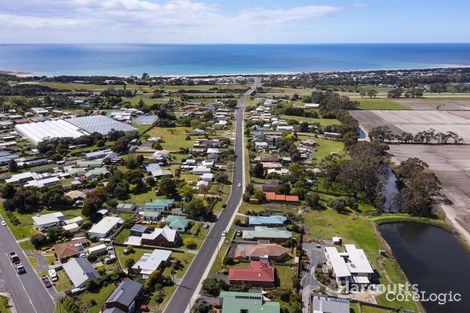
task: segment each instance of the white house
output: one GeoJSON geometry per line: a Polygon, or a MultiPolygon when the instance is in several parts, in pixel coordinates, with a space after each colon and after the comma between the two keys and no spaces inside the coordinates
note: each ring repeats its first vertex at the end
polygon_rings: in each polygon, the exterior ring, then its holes
{"type": "Polygon", "coordinates": [[[201,175],[207,173],[211,173],[211,169],[207,167],[203,166],[198,166],[192,169],[192,173],[196,175],[201,175]]]}
{"type": "Polygon", "coordinates": [[[95,223],[87,233],[91,236],[95,236],[99,238],[104,238],[108,236],[114,228],[123,223],[124,222],[122,218],[118,217],[111,217],[107,216],[109,217],[105,217],[100,221],[96,224],[95,223]]]}
{"type": "Polygon", "coordinates": [[[211,173],[205,173],[201,176],[201,180],[209,182],[212,182],[214,178],[214,175],[211,173]]]}
{"type": "Polygon", "coordinates": [[[43,231],[47,230],[50,227],[58,227],[66,218],[62,212],[54,212],[52,213],[34,216],[32,217],[34,225],[35,225],[38,230],[43,231]]]}
{"type": "Polygon", "coordinates": [[[69,232],[73,234],[79,232],[81,227],[76,223],[70,223],[72,224],[67,224],[62,227],[64,230],[69,232]]]}
{"type": "Polygon", "coordinates": [[[155,249],[152,253],[147,253],[143,254],[139,261],[138,261],[132,266],[131,270],[136,273],[142,276],[143,279],[147,279],[150,275],[162,265],[167,263],[170,260],[171,252],[170,250],[155,249]]]}
{"type": "Polygon", "coordinates": [[[102,255],[106,253],[107,251],[107,246],[105,244],[101,244],[96,246],[88,248],[88,252],[93,255],[102,255]]]}
{"type": "Polygon", "coordinates": [[[345,244],[345,253],[339,253],[335,247],[325,247],[327,259],[332,269],[338,285],[343,285],[351,283],[366,285],[370,284],[371,277],[374,272],[365,254],[363,249],[358,249],[354,244],[345,244]]]}

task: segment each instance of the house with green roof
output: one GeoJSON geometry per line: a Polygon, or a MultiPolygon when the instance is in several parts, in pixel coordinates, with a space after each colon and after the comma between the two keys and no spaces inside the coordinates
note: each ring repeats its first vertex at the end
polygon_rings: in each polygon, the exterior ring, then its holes
{"type": "Polygon", "coordinates": [[[274,302],[267,298],[262,295],[262,293],[234,292],[230,292],[222,291],[219,296],[219,304],[222,308],[222,313],[280,313],[280,305],[278,302],[274,302]]]}
{"type": "Polygon", "coordinates": [[[182,216],[172,215],[170,215],[165,218],[165,221],[171,229],[182,232],[184,232],[188,229],[189,221],[186,217],[182,216]]]}
{"type": "Polygon", "coordinates": [[[148,221],[157,221],[160,217],[161,213],[156,211],[144,211],[139,213],[143,220],[148,221]]]}
{"type": "Polygon", "coordinates": [[[152,201],[145,203],[143,209],[147,211],[158,211],[160,212],[171,209],[174,205],[174,200],[172,199],[156,199],[152,201]]]}
{"type": "Polygon", "coordinates": [[[243,239],[248,240],[269,240],[272,242],[284,242],[292,238],[292,234],[290,231],[281,229],[265,227],[266,226],[256,226],[254,230],[244,230],[242,235],[243,239]]]}

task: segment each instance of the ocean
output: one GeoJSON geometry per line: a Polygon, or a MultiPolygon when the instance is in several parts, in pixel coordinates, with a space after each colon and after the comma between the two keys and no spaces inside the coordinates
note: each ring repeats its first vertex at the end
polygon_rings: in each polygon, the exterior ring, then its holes
{"type": "Polygon", "coordinates": [[[427,68],[458,66],[470,66],[470,44],[322,44],[300,45],[236,45],[232,44],[218,45],[115,44],[109,45],[85,44],[1,44],[0,49],[0,71],[26,72],[36,75],[112,75],[123,76],[148,74],[173,76],[192,75],[250,74],[269,73],[289,73],[323,71],[346,71],[361,70],[427,68]]]}

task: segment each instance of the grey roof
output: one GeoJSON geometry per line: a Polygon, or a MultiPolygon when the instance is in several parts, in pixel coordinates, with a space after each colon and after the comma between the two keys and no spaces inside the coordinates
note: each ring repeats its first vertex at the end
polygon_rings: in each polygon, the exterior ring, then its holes
{"type": "Polygon", "coordinates": [[[10,162],[10,160],[18,159],[20,157],[16,154],[7,154],[9,155],[4,155],[0,156],[0,164],[6,164],[10,162]]]}
{"type": "Polygon", "coordinates": [[[62,265],[65,271],[76,288],[77,287],[81,287],[84,283],[90,279],[99,278],[100,276],[89,261],[85,258],[73,258],[66,263],[62,265]]]}
{"type": "Polygon", "coordinates": [[[94,115],[92,116],[87,116],[83,117],[71,118],[67,119],[66,121],[73,124],[89,133],[97,132],[103,135],[106,135],[112,131],[112,130],[128,132],[137,130],[129,125],[115,120],[109,117],[100,115],[94,115]]]}
{"type": "Polygon", "coordinates": [[[312,294],[312,312],[326,312],[345,313],[349,313],[349,300],[347,299],[334,297],[326,295],[318,294],[312,294]]]}
{"type": "Polygon", "coordinates": [[[148,115],[146,116],[139,116],[139,117],[135,119],[134,124],[141,125],[151,125],[157,121],[158,120],[158,116],[156,115],[148,115]]]}
{"type": "Polygon", "coordinates": [[[119,284],[119,285],[109,297],[105,303],[113,302],[117,302],[129,307],[134,300],[142,289],[142,285],[130,279],[126,279],[119,284]]]}
{"type": "Polygon", "coordinates": [[[132,232],[138,232],[143,233],[147,230],[147,226],[136,224],[129,230],[132,232]]]}
{"type": "Polygon", "coordinates": [[[102,313],[127,313],[118,308],[114,307],[115,308],[109,308],[104,310],[102,313]]]}

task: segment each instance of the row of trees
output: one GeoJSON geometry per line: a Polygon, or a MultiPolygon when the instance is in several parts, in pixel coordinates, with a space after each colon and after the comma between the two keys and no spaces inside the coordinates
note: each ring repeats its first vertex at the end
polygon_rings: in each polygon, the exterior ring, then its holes
{"type": "Polygon", "coordinates": [[[400,164],[396,169],[396,174],[401,192],[401,198],[400,203],[401,211],[417,216],[429,217],[433,215],[433,205],[437,196],[439,195],[440,187],[440,183],[435,174],[429,171],[426,163],[417,158],[411,158],[400,163],[400,164]]]}
{"type": "Polygon", "coordinates": [[[389,127],[385,126],[380,126],[371,130],[368,135],[371,140],[384,143],[418,144],[430,144],[434,143],[441,144],[462,144],[465,140],[456,133],[452,131],[442,132],[438,132],[432,128],[427,130],[421,131],[414,135],[410,133],[404,132],[400,134],[396,134],[391,131],[389,127]]]}
{"type": "Polygon", "coordinates": [[[425,89],[421,87],[414,87],[406,89],[399,87],[398,88],[394,88],[388,91],[387,93],[387,97],[390,98],[399,98],[403,95],[406,98],[419,98],[423,97],[425,89]]]}

